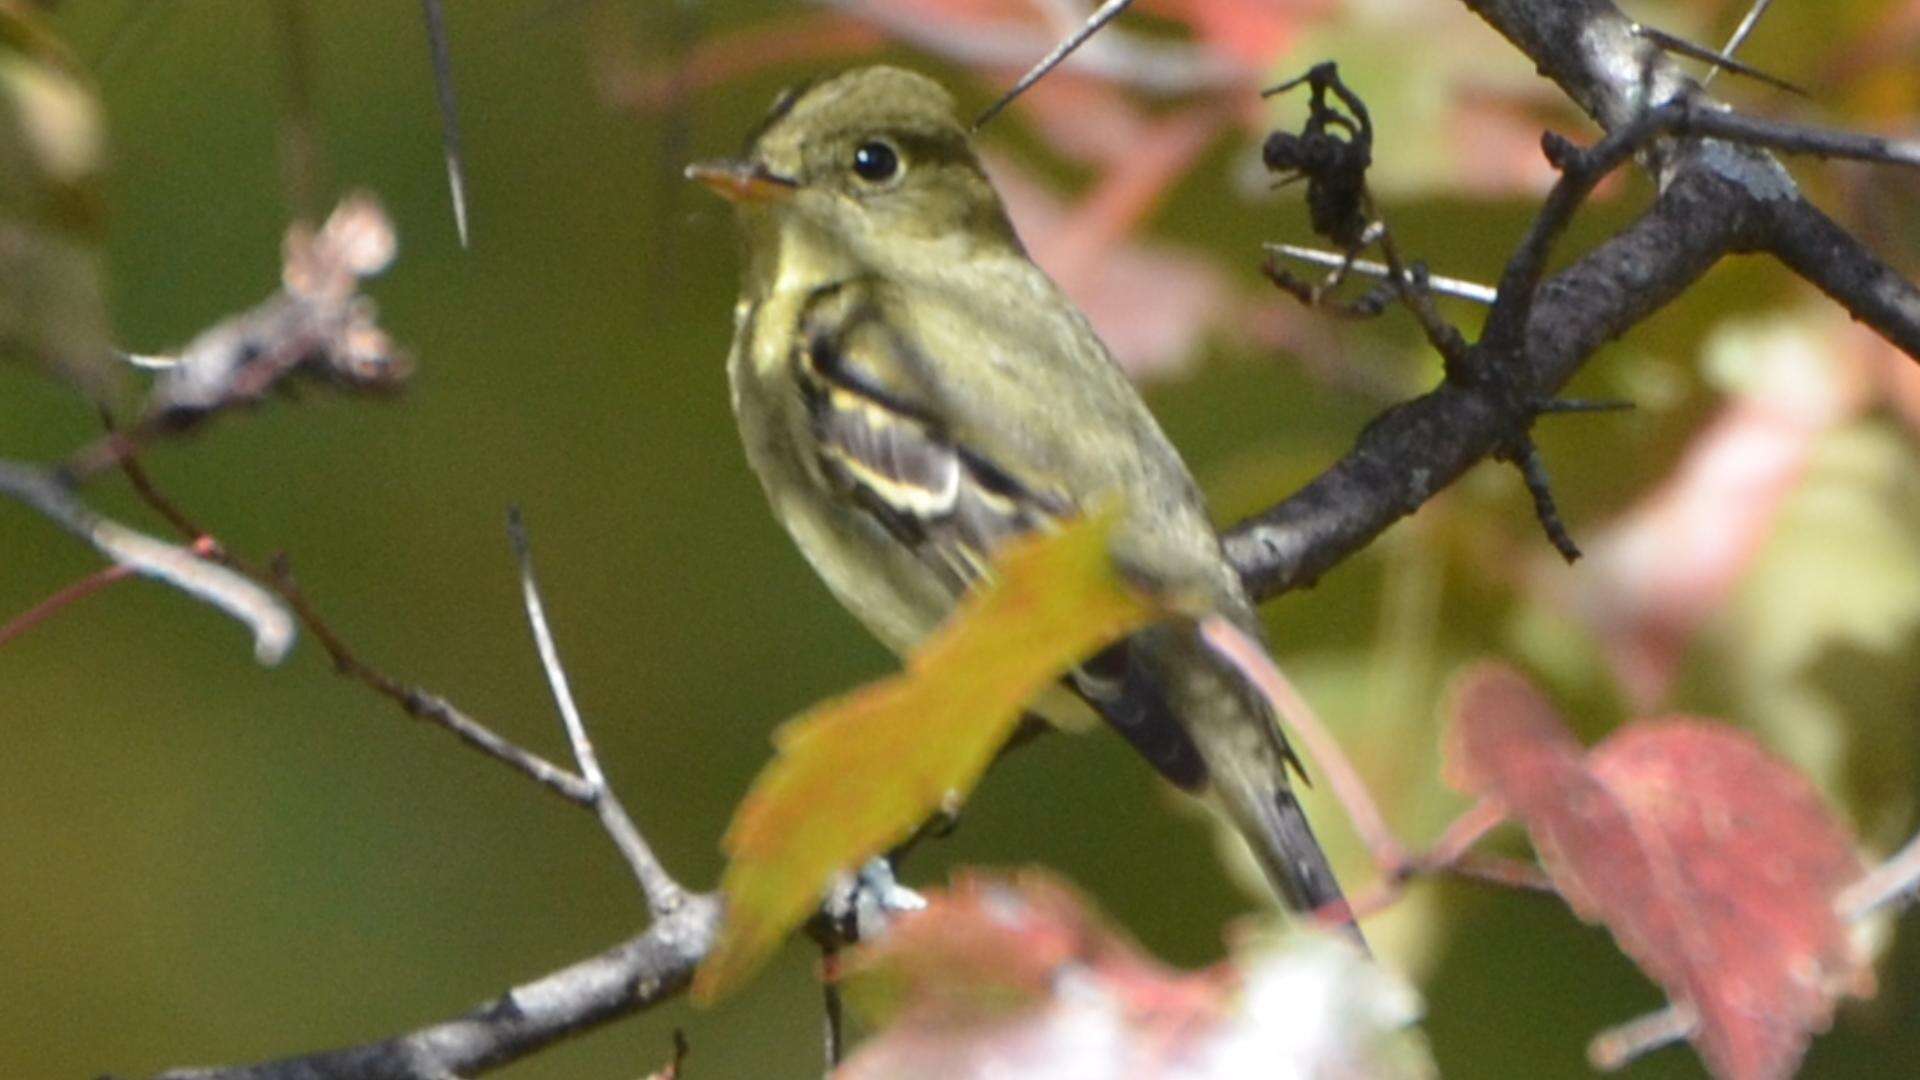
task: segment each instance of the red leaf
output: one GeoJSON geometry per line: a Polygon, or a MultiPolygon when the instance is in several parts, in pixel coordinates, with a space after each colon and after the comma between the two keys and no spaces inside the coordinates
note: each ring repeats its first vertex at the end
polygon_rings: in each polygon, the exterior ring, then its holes
{"type": "Polygon", "coordinates": [[[1641,721],[1620,731],[1585,757],[1548,702],[1515,672],[1488,664],[1463,676],[1455,693],[1446,764],[1449,781],[1465,791],[1497,800],[1525,825],[1547,871],[1578,916],[1607,926],[1620,946],[1676,1002],[1690,1006],[1700,1018],[1692,1040],[1715,1075],[1743,1079],[1791,1075],[1812,1033],[1827,1027],[1838,994],[1859,976],[1846,927],[1834,910],[1835,896],[1862,873],[1847,835],[1805,779],[1738,730],[1713,721],[1682,719],[1641,721]]]}
{"type": "Polygon", "coordinates": [[[1863,873],[1849,838],[1804,776],[1765,752],[1748,734],[1714,721],[1670,718],[1637,722],[1610,736],[1589,755],[1590,770],[1619,798],[1642,831],[1658,833],[1673,857],[1684,902],[1680,909],[1689,957],[1704,982],[1696,1003],[1704,1020],[1696,1040],[1704,1057],[1732,1076],[1785,1075],[1804,1051],[1808,1034],[1827,1028],[1837,994],[1846,989],[1857,967],[1847,927],[1836,914],[1834,898],[1863,873]]]}
{"type": "Polygon", "coordinates": [[[1550,703],[1522,678],[1502,666],[1487,665],[1469,670],[1456,685],[1444,764],[1447,782],[1461,791],[1494,798],[1526,826],[1542,861],[1570,906],[1585,920],[1607,922],[1630,955],[1659,952],[1640,940],[1644,935],[1666,940],[1675,936],[1669,927],[1654,925],[1670,921],[1666,898],[1654,882],[1656,872],[1622,805],[1581,763],[1582,748],[1565,727],[1550,703]],[[1640,918],[1617,928],[1607,918],[1611,910],[1635,911],[1640,918]]]}

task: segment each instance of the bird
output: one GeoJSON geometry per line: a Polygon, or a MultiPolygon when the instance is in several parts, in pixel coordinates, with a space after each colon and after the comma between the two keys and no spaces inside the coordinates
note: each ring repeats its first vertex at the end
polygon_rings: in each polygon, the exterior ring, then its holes
{"type": "MultiPolygon", "coordinates": [[[[889,65],[860,68],[782,92],[738,158],[689,164],[685,174],[733,203],[744,243],[744,264],[727,377],[746,456],[776,516],[830,592],[887,647],[905,656],[991,575],[996,550],[1110,501],[1118,506],[1109,551],[1127,578],[1187,598],[1260,641],[1261,623],[1211,524],[1200,490],[1176,450],[1082,313],[1027,253],[976,154],[949,92],[931,78],[889,65]]],[[[1245,839],[1280,901],[1296,913],[1315,913],[1359,940],[1335,875],[1295,795],[1290,771],[1300,769],[1269,704],[1239,670],[1209,649],[1192,619],[1171,619],[1137,632],[1080,663],[1033,710],[1065,726],[1089,709],[1116,730],[1170,783],[1215,805],[1245,839]]]]}

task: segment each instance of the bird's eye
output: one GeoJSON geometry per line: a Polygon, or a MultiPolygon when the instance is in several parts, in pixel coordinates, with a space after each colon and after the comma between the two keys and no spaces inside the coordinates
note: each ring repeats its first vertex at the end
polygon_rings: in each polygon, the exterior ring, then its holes
{"type": "Polygon", "coordinates": [[[901,164],[898,152],[888,143],[878,140],[871,140],[861,144],[854,152],[852,166],[855,174],[868,183],[879,184],[892,180],[900,173],[901,164]]]}

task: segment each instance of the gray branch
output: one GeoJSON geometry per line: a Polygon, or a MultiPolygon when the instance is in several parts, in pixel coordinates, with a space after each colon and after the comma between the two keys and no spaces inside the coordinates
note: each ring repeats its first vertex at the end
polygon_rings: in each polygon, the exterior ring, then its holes
{"type": "MultiPolygon", "coordinates": [[[[1438,389],[1388,410],[1362,432],[1352,450],[1293,496],[1225,531],[1222,542],[1252,595],[1263,600],[1312,583],[1485,458],[1523,438],[1544,403],[1599,349],[1676,298],[1724,255],[1760,251],[1772,253],[1906,353],[1920,359],[1920,292],[1804,199],[1783,166],[1761,148],[1710,138],[1675,138],[1653,145],[1644,157],[1661,188],[1654,204],[1627,229],[1530,290],[1500,289],[1488,327],[1525,326],[1517,341],[1483,341],[1471,371],[1451,371],[1438,389]]],[[[1687,106],[1662,129],[1738,136],[1784,150],[1864,157],[1897,166],[1911,163],[1911,145],[1819,133],[1722,114],[1702,103],[1684,74],[1607,0],[1464,0],[1608,130],[1626,130],[1669,102],[1687,106]]],[[[1558,231],[1551,205],[1536,233],[1558,231]]],[[[1530,245],[1524,253],[1534,266],[1545,252],[1530,245]]]]}
{"type": "Polygon", "coordinates": [[[87,543],[109,560],[212,606],[246,625],[253,635],[255,655],[261,664],[274,665],[286,656],[296,638],[295,622],[286,607],[268,590],[235,571],[199,556],[191,549],[163,541],[102,516],[83,503],[57,470],[0,460],[0,495],[8,496],[87,543]]]}
{"type": "Polygon", "coordinates": [[[428,1026],[381,1042],[247,1066],[176,1069],[159,1075],[155,1080],[426,1080],[475,1075],[524,1057],[564,1037],[632,1013],[676,995],[686,987],[697,964],[713,945],[720,924],[718,900],[708,894],[685,895],[676,911],[655,921],[646,932],[606,951],[515,988],[457,1018],[428,1026]]]}
{"type": "Polygon", "coordinates": [[[524,603],[535,645],[584,783],[591,791],[590,803],[603,827],[635,875],[652,914],[657,920],[673,913],[686,899],[686,890],[666,871],[607,780],[573,694],[545,613],[545,605],[535,577],[528,534],[519,508],[511,507],[508,516],[509,539],[518,563],[524,603]]]}

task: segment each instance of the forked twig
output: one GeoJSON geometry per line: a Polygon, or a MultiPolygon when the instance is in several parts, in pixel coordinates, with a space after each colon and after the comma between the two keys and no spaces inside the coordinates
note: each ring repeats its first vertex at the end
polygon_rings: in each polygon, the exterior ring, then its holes
{"type": "Polygon", "coordinates": [[[581,774],[591,792],[591,803],[606,832],[628,862],[655,918],[669,916],[685,902],[686,890],[666,871],[607,782],[574,698],[549,627],[534,573],[529,538],[518,507],[510,507],[508,514],[508,534],[518,565],[526,612],[537,650],[581,774]]]}

